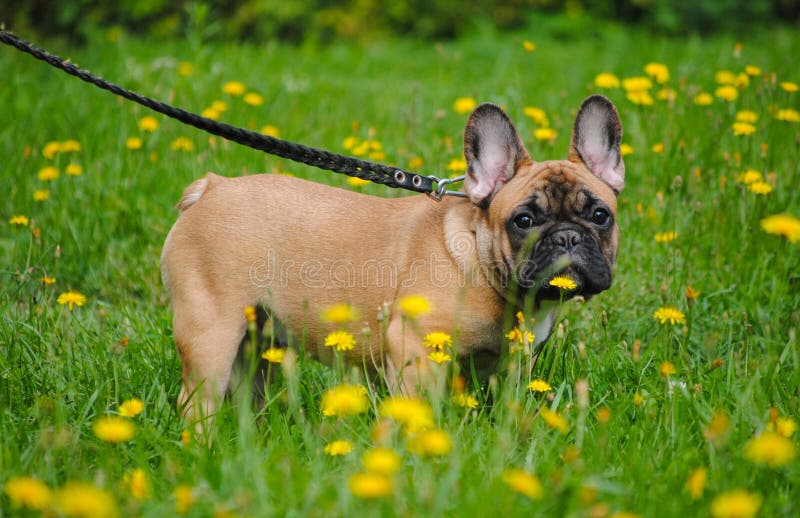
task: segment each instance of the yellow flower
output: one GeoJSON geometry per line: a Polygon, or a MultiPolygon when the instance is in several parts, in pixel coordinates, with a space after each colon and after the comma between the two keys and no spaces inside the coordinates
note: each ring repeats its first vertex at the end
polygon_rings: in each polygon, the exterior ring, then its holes
{"type": "Polygon", "coordinates": [[[340,325],[346,324],[358,318],[358,312],[352,305],[345,303],[332,305],[324,309],[321,315],[323,321],[331,324],[340,325]]]}
{"type": "Polygon", "coordinates": [[[459,114],[465,114],[471,112],[478,105],[475,99],[471,97],[460,97],[455,100],[453,107],[454,111],[459,114]]]}
{"type": "Polygon", "coordinates": [[[618,78],[613,73],[604,72],[599,74],[595,77],[594,82],[595,86],[602,88],[617,88],[620,86],[620,82],[618,78]]]}
{"type": "Polygon", "coordinates": [[[763,176],[761,172],[753,169],[748,169],[742,173],[737,177],[737,181],[746,185],[748,185],[763,180],[763,176]]]}
{"type": "Polygon", "coordinates": [[[230,81],[223,84],[222,91],[228,95],[237,96],[243,95],[246,89],[244,84],[238,81],[230,81]]]}
{"type": "Polygon", "coordinates": [[[143,140],[139,137],[128,137],[125,142],[125,148],[132,150],[137,150],[142,148],[143,144],[143,140]]]}
{"type": "Polygon", "coordinates": [[[52,141],[47,143],[44,147],[42,151],[43,156],[48,159],[54,158],[55,154],[61,151],[61,143],[57,141],[52,141]]]}
{"type": "Polygon", "coordinates": [[[211,105],[211,108],[219,113],[223,113],[223,112],[227,111],[228,107],[227,103],[223,101],[219,100],[214,100],[211,105]]]}
{"type": "Polygon", "coordinates": [[[526,341],[531,344],[535,340],[534,334],[529,331],[525,331],[524,334],[519,327],[515,327],[505,335],[509,341],[522,343],[526,341]]]}
{"type": "Polygon", "coordinates": [[[265,125],[260,130],[262,134],[276,138],[280,138],[280,131],[278,127],[273,125],[265,125]]]}
{"type": "Polygon", "coordinates": [[[644,398],[640,393],[636,392],[633,397],[633,401],[634,405],[639,406],[644,403],[644,398]]]}
{"type": "Polygon", "coordinates": [[[321,409],[324,416],[343,416],[360,414],[364,412],[368,409],[369,403],[366,389],[361,386],[343,384],[327,390],[323,395],[321,402],[321,409]]]}
{"type": "Polygon", "coordinates": [[[451,360],[451,356],[443,351],[437,350],[428,354],[427,357],[429,359],[440,365],[451,360]]]}
{"type": "Polygon", "coordinates": [[[563,434],[567,433],[569,429],[566,419],[560,414],[544,406],[539,413],[547,425],[552,428],[557,430],[563,434]]]}
{"type": "Polygon", "coordinates": [[[454,158],[448,162],[447,166],[445,167],[447,171],[455,172],[457,173],[466,171],[466,160],[462,158],[454,158]]]}
{"type": "Polygon", "coordinates": [[[690,301],[696,300],[699,295],[701,293],[692,287],[692,286],[688,285],[687,286],[685,290],[685,298],[690,301]]]}
{"type": "Polygon", "coordinates": [[[628,144],[624,143],[620,145],[620,152],[623,157],[634,153],[634,148],[628,144]]]}
{"type": "Polygon", "coordinates": [[[142,412],[144,408],[143,402],[137,398],[133,398],[123,402],[119,407],[119,414],[124,417],[132,418],[136,416],[142,412]]]}
{"type": "Polygon", "coordinates": [[[540,126],[545,127],[549,126],[548,118],[544,110],[540,108],[531,106],[528,106],[523,109],[524,114],[532,119],[534,123],[540,126]]]}
{"type": "Polygon", "coordinates": [[[40,282],[45,285],[51,285],[55,283],[56,282],[56,278],[52,277],[46,277],[46,276],[40,278],[40,282]]]}
{"type": "Polygon", "coordinates": [[[666,361],[661,363],[660,370],[661,375],[664,376],[674,375],[677,372],[674,365],[670,362],[666,361]]]}
{"type": "Polygon", "coordinates": [[[48,486],[40,480],[29,477],[10,477],[3,485],[3,490],[8,496],[11,502],[12,508],[18,509],[24,507],[29,509],[43,511],[49,506],[52,499],[52,493],[48,486]]]}
{"type": "Polygon", "coordinates": [[[172,141],[170,146],[172,150],[189,152],[194,149],[194,145],[192,141],[186,137],[179,137],[172,141]]]}
{"type": "Polygon", "coordinates": [[[707,469],[704,467],[699,467],[692,471],[685,484],[685,488],[693,500],[699,499],[703,494],[707,479],[707,469]]]}
{"type": "Polygon", "coordinates": [[[422,157],[414,156],[408,159],[408,168],[411,170],[415,170],[420,169],[423,165],[423,161],[422,157]]]}
{"type": "Polygon", "coordinates": [[[717,495],[713,500],[710,507],[710,513],[713,518],[751,518],[756,515],[761,506],[761,497],[757,494],[738,489],[717,495]]]}
{"type": "Polygon", "coordinates": [[[251,106],[261,106],[264,102],[263,96],[257,93],[251,92],[244,95],[243,99],[245,103],[251,106]]]}
{"type": "Polygon", "coordinates": [[[576,289],[577,285],[574,280],[569,277],[565,275],[558,275],[550,280],[548,284],[559,289],[563,291],[571,291],[576,289]]]}
{"type": "Polygon", "coordinates": [[[358,144],[360,139],[356,136],[350,136],[346,137],[342,144],[343,148],[346,150],[351,151],[358,144]]]}
{"type": "Polygon", "coordinates": [[[705,92],[701,92],[695,96],[694,101],[695,105],[704,106],[711,105],[713,102],[713,98],[710,94],[705,92]]]}
{"type": "Polygon", "coordinates": [[[786,81],[779,83],[780,88],[784,90],[785,92],[792,93],[797,92],[800,88],[797,83],[786,81]]]}
{"type": "Polygon", "coordinates": [[[346,180],[347,182],[350,186],[358,188],[358,187],[362,187],[371,183],[369,180],[359,178],[355,177],[348,177],[346,180]]]}
{"type": "Polygon", "coordinates": [[[150,497],[150,485],[145,472],[141,468],[137,468],[132,471],[125,474],[123,478],[123,482],[128,488],[134,498],[141,501],[150,497]]]}
{"type": "Polygon", "coordinates": [[[533,131],[534,136],[538,141],[542,141],[553,140],[557,137],[557,133],[554,129],[545,127],[547,128],[538,128],[533,131]]]}
{"type": "Polygon", "coordinates": [[[19,226],[28,226],[29,222],[29,218],[24,215],[13,215],[9,220],[9,224],[19,226]]]}
{"type": "Polygon", "coordinates": [[[407,431],[412,433],[416,431],[429,428],[433,426],[433,411],[428,403],[420,399],[403,397],[392,397],[383,401],[379,409],[379,414],[383,417],[389,418],[402,425],[407,431]]]}
{"type": "Polygon", "coordinates": [[[679,235],[677,232],[671,231],[666,232],[658,233],[654,234],[654,240],[658,243],[664,243],[671,242],[677,239],[679,235]]]}
{"type": "Polygon", "coordinates": [[[393,491],[393,483],[391,479],[385,475],[377,473],[356,473],[349,478],[348,485],[349,489],[354,496],[365,499],[371,499],[385,497],[391,495],[393,491]]]}
{"type": "Polygon", "coordinates": [[[537,46],[529,40],[525,40],[524,42],[523,40],[523,47],[526,52],[531,52],[535,50],[536,50],[537,46]]]}
{"type": "Polygon", "coordinates": [[[180,441],[183,446],[187,446],[191,444],[192,438],[191,432],[188,430],[183,430],[181,433],[180,437],[180,441]]]}
{"type": "Polygon", "coordinates": [[[664,143],[656,143],[651,148],[652,153],[661,154],[665,151],[665,147],[664,143]]]}
{"type": "Polygon", "coordinates": [[[413,453],[424,457],[443,456],[449,454],[452,449],[452,439],[448,433],[440,429],[431,429],[422,431],[413,436],[408,440],[407,445],[408,450],[413,453]]]}
{"type": "Polygon", "coordinates": [[[667,66],[661,63],[653,62],[647,64],[644,68],[645,73],[649,76],[653,78],[657,83],[662,84],[668,81],[670,77],[669,71],[667,66]]]}
{"type": "Polygon", "coordinates": [[[512,468],[503,472],[502,477],[503,482],[513,491],[524,495],[533,500],[541,500],[543,493],[543,489],[540,480],[534,475],[530,474],[524,470],[517,468],[512,468]]]}
{"type": "Polygon", "coordinates": [[[734,73],[728,70],[720,70],[715,73],[715,80],[718,84],[723,85],[730,85],[734,84],[736,75],[734,73]]]}
{"type": "Polygon", "coordinates": [[[354,349],[356,342],[352,334],[346,331],[334,331],[328,334],[324,342],[324,346],[334,348],[338,351],[348,351],[354,349]]]}
{"type": "Polygon", "coordinates": [[[243,313],[247,322],[252,323],[256,322],[257,316],[257,312],[255,306],[247,306],[243,308],[243,313]]]}
{"type": "Polygon", "coordinates": [[[173,494],[175,499],[175,509],[177,513],[184,514],[188,512],[194,503],[194,492],[192,487],[187,485],[179,485],[174,488],[173,494]]]}
{"type": "Polygon", "coordinates": [[[282,363],[285,355],[285,349],[281,348],[269,347],[262,353],[261,357],[266,360],[270,363],[282,363]]]}
{"type": "Polygon", "coordinates": [[[719,410],[713,414],[707,426],[703,431],[703,436],[709,441],[717,445],[721,443],[727,434],[730,423],[730,419],[727,413],[723,410],[719,410]]]}
{"type": "Polygon", "coordinates": [[[82,174],[83,170],[82,166],[78,164],[77,164],[72,163],[68,164],[65,170],[66,174],[72,176],[78,176],[82,174]]]}
{"type": "Polygon", "coordinates": [[[535,392],[547,392],[552,390],[552,386],[544,380],[540,379],[533,379],[527,386],[527,388],[535,392]]]}
{"type": "Polygon", "coordinates": [[[748,136],[754,133],[757,128],[753,125],[749,123],[743,122],[734,122],[732,125],[732,130],[735,136],[748,136]]]}
{"type": "Polygon", "coordinates": [[[159,126],[159,120],[152,116],[143,116],[138,122],[138,126],[140,131],[147,132],[153,132],[157,130],[159,126]]]}
{"type": "Polygon", "coordinates": [[[667,101],[674,101],[677,97],[677,92],[673,89],[668,87],[664,87],[658,91],[656,95],[657,99],[667,101]]]}
{"type": "Polygon", "coordinates": [[[452,347],[452,338],[449,334],[442,332],[433,332],[426,335],[423,339],[423,345],[426,347],[441,350],[452,347]]]}
{"type": "Polygon", "coordinates": [[[63,152],[81,152],[81,145],[79,141],[72,139],[61,142],[60,151],[63,152]]]}
{"type": "Polygon", "coordinates": [[[51,181],[57,179],[59,176],[59,170],[55,167],[51,166],[47,166],[40,169],[37,176],[40,181],[51,181]]]}
{"type": "Polygon", "coordinates": [[[622,80],[622,85],[626,92],[635,92],[644,91],[648,90],[652,88],[652,82],[646,77],[640,76],[634,77],[626,78],[622,80]]]}
{"type": "Polygon", "coordinates": [[[738,88],[741,89],[746,87],[750,84],[750,80],[749,76],[745,73],[740,73],[735,77],[733,85],[738,88]]]}
{"type": "Polygon", "coordinates": [[[352,444],[345,440],[336,440],[324,446],[324,452],[331,456],[341,456],[346,455],[352,451],[352,444]]]}
{"type": "Polygon", "coordinates": [[[91,484],[73,481],[67,483],[55,493],[55,504],[60,513],[69,517],[92,518],[105,518],[118,516],[119,512],[116,502],[110,494],[91,484]]]}
{"type": "Polygon", "coordinates": [[[775,432],[784,437],[789,438],[793,435],[798,428],[797,424],[791,417],[779,417],[772,421],[768,424],[767,429],[772,432],[775,432]]]}
{"type": "Polygon", "coordinates": [[[210,119],[214,120],[218,120],[219,119],[221,115],[219,111],[212,109],[214,108],[206,108],[201,112],[201,116],[210,119]]]}
{"type": "Polygon", "coordinates": [[[752,183],[748,185],[748,190],[756,194],[764,195],[768,194],[772,192],[773,188],[770,184],[762,181],[758,181],[752,183]]]}
{"type": "Polygon", "coordinates": [[[654,102],[650,94],[645,90],[634,90],[628,92],[626,96],[628,100],[629,100],[635,104],[640,105],[648,106],[653,105],[654,102]]]}
{"type": "Polygon", "coordinates": [[[747,65],[746,67],[745,65],[745,73],[750,76],[753,77],[761,75],[761,70],[759,67],[751,65],[747,65]]]}
{"type": "Polygon", "coordinates": [[[715,95],[727,101],[735,101],[738,97],[738,90],[734,86],[727,85],[719,87],[715,91],[715,95]]]}
{"type": "Polygon", "coordinates": [[[427,298],[421,295],[407,295],[399,299],[398,304],[399,308],[403,314],[413,319],[426,314],[430,312],[431,306],[427,298]]]}
{"type": "Polygon", "coordinates": [[[454,395],[452,399],[453,403],[458,406],[465,408],[473,409],[478,407],[479,401],[473,396],[468,394],[460,393],[454,395]]]}
{"type": "Polygon", "coordinates": [[[50,192],[47,190],[44,189],[40,190],[35,190],[33,194],[33,197],[34,201],[39,202],[46,201],[50,196],[50,192]]]}
{"type": "Polygon", "coordinates": [[[790,122],[800,122],[800,112],[793,109],[780,109],[775,112],[775,119],[790,122]]]}
{"type": "Polygon", "coordinates": [[[73,291],[69,291],[60,294],[56,302],[60,305],[68,305],[68,308],[71,312],[75,306],[82,307],[86,301],[86,297],[82,294],[78,292],[73,291]]]}
{"type": "Polygon", "coordinates": [[[793,441],[775,432],[766,431],[749,440],[744,447],[744,456],[751,461],[758,464],[765,464],[773,468],[777,468],[785,465],[792,461],[796,455],[796,449],[793,441]]]}
{"type": "Polygon", "coordinates": [[[676,324],[684,324],[686,321],[684,313],[672,306],[665,306],[658,309],[653,313],[653,317],[657,319],[661,324],[665,324],[668,322],[673,325],[676,324]]]}
{"type": "Polygon", "coordinates": [[[385,475],[390,475],[396,472],[400,467],[402,460],[399,454],[389,448],[378,447],[369,450],[365,452],[362,458],[362,464],[368,472],[385,475]]]}
{"type": "Polygon", "coordinates": [[[176,69],[178,74],[184,77],[190,77],[194,72],[194,65],[190,62],[182,61],[178,63],[176,69]]]}
{"type": "Polygon", "coordinates": [[[109,416],[105,416],[97,419],[93,422],[93,431],[96,437],[106,442],[117,443],[126,442],[130,440],[134,437],[136,429],[132,421],[123,417],[109,416]]]}
{"type": "Polygon", "coordinates": [[[735,119],[739,122],[752,123],[750,124],[757,122],[758,118],[758,114],[752,111],[748,110],[742,110],[737,113],[735,119]]]}

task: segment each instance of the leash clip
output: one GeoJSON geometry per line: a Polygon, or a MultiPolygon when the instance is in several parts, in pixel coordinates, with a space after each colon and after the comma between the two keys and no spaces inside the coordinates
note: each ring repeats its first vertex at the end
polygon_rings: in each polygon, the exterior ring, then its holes
{"type": "Polygon", "coordinates": [[[447,186],[454,183],[463,182],[466,176],[462,175],[457,177],[441,179],[434,176],[428,177],[433,181],[437,183],[437,185],[435,189],[427,194],[435,200],[440,202],[444,196],[467,197],[466,192],[447,190],[447,186]]]}

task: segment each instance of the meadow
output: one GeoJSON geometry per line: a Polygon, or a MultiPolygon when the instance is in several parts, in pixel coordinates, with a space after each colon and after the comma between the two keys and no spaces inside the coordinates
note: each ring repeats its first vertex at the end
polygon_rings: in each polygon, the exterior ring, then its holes
{"type": "Polygon", "coordinates": [[[255,411],[242,393],[223,406],[209,437],[201,437],[177,415],[180,363],[172,341],[170,307],[160,280],[159,255],[184,186],[209,171],[232,176],[274,171],[380,196],[408,196],[383,186],[350,184],[344,177],[279,160],[196,131],[76,80],[8,47],[0,48],[0,122],[0,308],[0,516],[486,516],[795,516],[800,513],[798,443],[800,364],[797,330],[800,317],[800,78],[796,57],[800,34],[788,28],[754,29],[750,35],[671,39],[629,29],[541,18],[527,30],[510,34],[481,29],[455,42],[429,43],[400,39],[361,44],[306,45],[206,43],[197,34],[180,41],[152,42],[111,31],[78,48],[57,40],[38,43],[113,82],[198,113],[301,143],[443,176],[461,172],[463,127],[473,102],[492,101],[505,107],[535,159],[565,159],[573,117],[585,96],[600,92],[615,101],[623,123],[627,184],[619,199],[620,250],[613,288],[588,302],[570,301],[560,309],[558,328],[533,365],[525,346],[526,317],[510,325],[507,362],[485,388],[452,378],[452,361],[434,365],[441,385],[414,404],[390,399],[384,388],[367,385],[356,372],[290,354],[276,364],[266,407],[255,411]],[[329,392],[342,386],[361,385],[365,390],[329,392]]]}

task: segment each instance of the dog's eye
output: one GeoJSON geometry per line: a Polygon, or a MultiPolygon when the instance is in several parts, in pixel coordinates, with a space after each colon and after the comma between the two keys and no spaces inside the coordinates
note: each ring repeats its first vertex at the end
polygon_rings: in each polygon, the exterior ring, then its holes
{"type": "Polygon", "coordinates": [[[603,208],[598,208],[594,210],[590,219],[593,224],[603,227],[609,223],[611,216],[607,210],[603,208]]]}
{"type": "Polygon", "coordinates": [[[534,225],[534,220],[532,216],[526,212],[515,217],[514,222],[515,227],[522,230],[526,230],[532,228],[534,225]]]}

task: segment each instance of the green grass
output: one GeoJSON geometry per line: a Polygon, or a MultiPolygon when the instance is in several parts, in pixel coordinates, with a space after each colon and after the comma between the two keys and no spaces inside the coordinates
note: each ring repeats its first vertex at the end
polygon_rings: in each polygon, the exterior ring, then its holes
{"type": "MultiPolygon", "coordinates": [[[[271,158],[163,119],[155,133],[141,134],[136,123],[148,111],[80,82],[8,48],[1,49],[0,176],[4,200],[0,206],[0,485],[17,476],[35,476],[55,489],[74,479],[93,483],[113,495],[123,515],[164,516],[174,513],[174,488],[181,483],[194,488],[193,517],[229,512],[242,516],[373,516],[506,515],[581,516],[628,511],[643,516],[704,516],[716,495],[739,488],[761,495],[761,516],[791,516],[800,513],[798,459],[776,468],[755,464],[744,455],[744,445],[770,424],[770,409],[798,421],[800,374],[797,333],[800,303],[800,245],[761,231],[762,218],[783,211],[800,217],[800,125],[773,119],[774,108],[800,108],[800,93],[785,93],[776,82],[800,81],[793,52],[800,44],[796,30],[761,30],[746,38],[668,40],[636,32],[543,21],[528,32],[506,35],[479,32],[461,41],[433,45],[401,40],[362,46],[205,45],[199,42],[96,41],[85,49],[46,41],[51,50],[122,85],[199,113],[217,98],[229,103],[222,120],[245,127],[278,126],[283,138],[339,152],[349,135],[380,140],[389,161],[402,166],[419,156],[424,173],[439,174],[460,154],[464,117],[451,109],[456,98],[463,96],[504,104],[536,159],[565,158],[573,116],[598,72],[611,71],[621,78],[639,75],[650,60],[669,65],[675,104],[633,105],[620,88],[604,92],[617,104],[633,155],[626,156],[627,182],[617,215],[623,235],[613,288],[588,303],[567,303],[559,316],[564,328],[551,338],[533,373],[553,384],[552,401],[532,394],[506,369],[492,385],[494,404],[467,413],[444,397],[430,397],[438,426],[452,436],[453,452],[440,458],[421,458],[406,451],[402,436],[388,439],[403,457],[393,496],[368,502],[351,495],[346,481],[360,469],[360,456],[370,445],[380,390],[369,413],[343,420],[320,416],[319,397],[349,375],[301,357],[294,375],[273,384],[279,397],[258,416],[236,400],[221,410],[210,446],[179,441],[185,427],[175,409],[181,368],[171,337],[171,312],[159,278],[158,257],[183,187],[209,170],[231,176],[277,170],[346,188],[343,178],[271,158]],[[93,436],[92,422],[134,396],[145,402],[134,440],[115,446],[93,436]],[[714,93],[717,70],[741,71],[750,63],[764,71],[734,101],[697,107],[692,100],[699,91],[714,93]],[[500,475],[514,466],[538,475],[545,491],[539,501],[511,492],[500,475]],[[525,106],[543,107],[559,135],[552,143],[535,142],[525,106]],[[266,98],[256,109],[221,93],[222,83],[237,79],[266,98]],[[774,191],[756,196],[735,179],[749,167],[769,175],[774,191]],[[142,468],[151,486],[150,499],[136,501],[121,479],[134,468],[142,468]],[[730,129],[738,109],[759,113],[754,135],[736,138],[730,129]],[[46,142],[78,139],[83,150],[48,160],[41,155],[46,142]],[[699,466],[709,469],[705,493],[695,501],[683,487],[690,473],[699,466]],[[686,312],[687,325],[660,326],[652,312],[668,304],[686,312]],[[546,403],[566,417],[570,431],[564,434],[549,428],[536,411],[546,403]],[[71,311],[55,302],[59,294],[71,289],[87,295],[87,305],[71,311]],[[354,451],[345,457],[326,457],[322,447],[339,437],[353,442],[354,451]],[[712,442],[703,435],[716,412],[730,418],[722,437],[712,442]],[[36,175],[47,164],[60,168],[61,177],[45,185],[36,175]],[[591,387],[588,407],[582,408],[574,392],[580,378],[591,387]],[[170,143],[181,135],[194,141],[193,152],[171,151],[170,143]],[[189,79],[175,72],[179,60],[195,64],[189,79]],[[143,150],[126,150],[127,137],[143,136],[143,150]],[[674,243],[656,243],[655,233],[677,231],[674,243]],[[6,223],[18,213],[32,219],[28,228],[6,223]],[[683,297],[688,284],[701,292],[692,306],[683,297]],[[82,176],[64,174],[70,161],[83,165],[82,176]],[[659,366],[672,361],[677,372],[665,380],[659,366]],[[33,202],[37,188],[51,191],[48,201],[33,202]],[[524,38],[539,45],[535,53],[522,50],[524,38]],[[56,277],[55,285],[43,286],[42,276],[56,277]],[[655,143],[665,144],[662,155],[650,151],[655,143]],[[735,42],[742,41],[741,58],[734,55],[735,42]]],[[[2,493],[0,516],[21,514],[2,493]]],[[[370,185],[362,190],[383,197],[403,194],[370,185]]]]}

